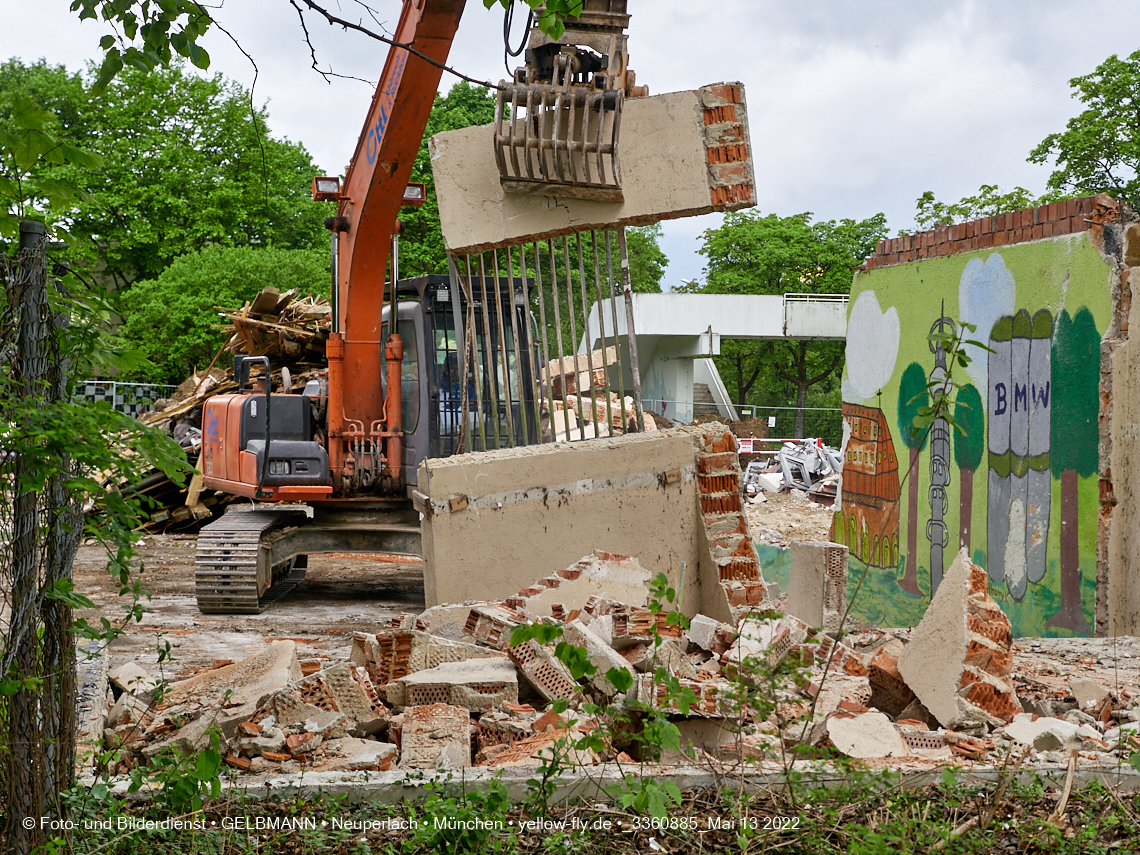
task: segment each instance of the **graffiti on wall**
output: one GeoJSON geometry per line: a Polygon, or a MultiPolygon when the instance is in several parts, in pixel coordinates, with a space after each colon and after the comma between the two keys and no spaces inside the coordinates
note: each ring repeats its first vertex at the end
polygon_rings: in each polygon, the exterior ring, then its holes
{"type": "Polygon", "coordinates": [[[1109,317],[1108,266],[1083,234],[877,269],[856,276],[849,319],[843,412],[849,432],[844,458],[842,505],[833,518],[832,538],[849,546],[853,562],[867,570],[863,603],[855,602],[852,614],[887,626],[917,624],[943,576],[946,555],[964,546],[989,573],[991,593],[1001,601],[1018,635],[1090,634],[1095,591],[1099,354],[1101,332],[1109,317]],[[914,417],[924,408],[938,405],[947,371],[954,381],[941,417],[923,431],[913,430],[914,417]],[[985,345],[964,347],[969,365],[956,365],[939,336],[955,335],[966,322],[962,335],[985,345]]]}

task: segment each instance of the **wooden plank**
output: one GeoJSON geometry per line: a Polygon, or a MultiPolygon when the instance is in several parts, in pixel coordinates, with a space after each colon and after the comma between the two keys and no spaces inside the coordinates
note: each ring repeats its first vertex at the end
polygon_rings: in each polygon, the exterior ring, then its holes
{"type": "Polygon", "coordinates": [[[271,286],[267,286],[259,293],[250,306],[249,311],[253,314],[264,314],[272,312],[275,308],[280,298],[280,293],[278,289],[271,286]]]}

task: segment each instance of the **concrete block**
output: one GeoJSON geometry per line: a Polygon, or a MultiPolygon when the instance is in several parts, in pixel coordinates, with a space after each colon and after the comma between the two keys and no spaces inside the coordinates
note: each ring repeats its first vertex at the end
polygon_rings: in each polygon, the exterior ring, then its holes
{"type": "Polygon", "coordinates": [[[108,671],[108,678],[113,686],[120,691],[128,693],[147,702],[152,698],[159,681],[154,678],[136,662],[131,661],[108,671]]]}
{"type": "Polygon", "coordinates": [[[464,768],[471,765],[470,712],[462,707],[444,704],[434,704],[407,708],[404,713],[400,734],[400,768],[407,769],[464,768]]]}
{"type": "Polygon", "coordinates": [[[565,699],[575,703],[580,696],[579,686],[564,665],[553,654],[532,638],[526,642],[509,648],[507,653],[526,679],[545,700],[550,701],[565,699]]]}
{"type": "Polygon", "coordinates": [[[494,127],[489,125],[436,134],[429,143],[445,244],[454,252],[487,249],[523,240],[557,236],[584,229],[646,224],[660,220],[749,207],[756,204],[742,85],[740,102],[731,106],[732,115],[716,113],[718,106],[706,107],[715,87],[626,100],[623,109],[620,145],[624,202],[613,203],[509,193],[502,188],[492,145],[494,127]],[[724,164],[730,150],[734,162],[724,164]]]}
{"type": "Polygon", "coordinates": [[[1110,691],[1092,680],[1084,679],[1069,681],[1069,689],[1078,705],[1078,709],[1086,712],[1092,709],[1098,709],[1110,695],[1110,691]]]}
{"type": "Polygon", "coordinates": [[[804,620],[810,626],[837,630],[846,602],[847,548],[843,545],[805,541],[794,541],[790,544],[791,568],[787,597],[787,612],[804,620]]]}
{"type": "Polygon", "coordinates": [[[974,722],[998,727],[1022,711],[1011,682],[1012,638],[1010,624],[999,605],[987,595],[988,575],[985,570],[972,564],[964,548],[951,564],[922,620],[912,633],[911,640],[898,658],[898,670],[908,686],[944,727],[955,728],[974,722]]]}
{"type": "Polygon", "coordinates": [[[140,698],[128,692],[124,692],[111,708],[107,716],[106,724],[107,728],[115,728],[127,724],[140,724],[148,714],[148,703],[140,698]]]}
{"type": "Polygon", "coordinates": [[[607,697],[613,697],[616,691],[605,675],[613,668],[628,673],[633,682],[627,694],[633,695],[636,675],[629,662],[592,631],[591,627],[576,619],[565,624],[563,628],[564,640],[571,644],[585,648],[590,662],[598,669],[589,682],[593,687],[607,697]]]}
{"type": "Polygon", "coordinates": [[[857,715],[835,715],[826,722],[826,735],[835,749],[846,756],[859,759],[909,756],[911,752],[900,733],[885,714],[876,712],[857,715]]]}
{"type": "Polygon", "coordinates": [[[273,641],[263,650],[237,663],[203,673],[171,685],[164,699],[172,703],[197,702],[207,706],[235,706],[259,700],[274,690],[300,679],[302,675],[296,653],[296,644],[292,641],[273,641]]]}
{"type": "Polygon", "coordinates": [[[872,689],[869,705],[886,713],[893,718],[900,718],[902,714],[916,699],[914,693],[906,683],[898,669],[898,658],[906,647],[898,638],[893,638],[871,655],[868,677],[872,689]]]}
{"type": "Polygon", "coordinates": [[[408,675],[398,681],[403,685],[404,704],[411,707],[441,703],[462,707],[473,712],[490,710],[505,702],[518,702],[518,683],[515,665],[505,659],[477,659],[445,664],[408,675]]]}
{"type": "Polygon", "coordinates": [[[321,757],[313,768],[317,771],[388,771],[395,762],[398,752],[397,745],[352,737],[344,737],[324,742],[321,748],[321,757]]]}
{"type": "Polygon", "coordinates": [[[383,715],[385,711],[372,687],[370,696],[371,683],[363,668],[357,669],[347,665],[339,665],[322,672],[324,676],[337,711],[341,713],[354,722],[366,722],[371,721],[383,715]]]}
{"type": "MultiPolygon", "coordinates": [[[[1038,718],[1034,721],[1029,714],[1021,714],[1014,717],[1013,721],[1003,730],[1006,737],[1025,745],[1031,745],[1035,750],[1044,751],[1060,750],[1075,745],[1081,741],[1079,734],[1080,727],[1060,719],[1052,718],[1038,718]]],[[[1097,731],[1095,736],[1101,735],[1097,731]]]]}
{"type": "Polygon", "coordinates": [[[725,629],[732,631],[732,627],[717,620],[699,613],[690,619],[690,626],[687,631],[688,639],[702,649],[711,652],[715,644],[718,631],[725,629]]]}

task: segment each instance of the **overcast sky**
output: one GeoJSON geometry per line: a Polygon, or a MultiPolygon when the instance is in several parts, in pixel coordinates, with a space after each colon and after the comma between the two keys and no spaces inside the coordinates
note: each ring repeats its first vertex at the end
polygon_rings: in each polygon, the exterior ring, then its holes
{"type": "MultiPolygon", "coordinates": [[[[863,218],[883,211],[891,229],[913,228],[914,200],[927,189],[946,202],[974,193],[983,182],[1043,192],[1049,169],[1025,163],[1029,150],[1078,111],[1067,80],[1089,72],[1110,54],[1126,55],[1140,48],[1140,0],[1101,5],[1059,0],[992,0],[985,2],[734,0],[629,0],[631,65],[653,94],[725,80],[741,80],[746,86],[760,211],[785,215],[809,211],[818,219],[863,218]]],[[[222,0],[216,16],[258,63],[257,99],[268,104],[272,132],[303,143],[326,172],[342,172],[353,150],[371,98],[372,84],[351,80],[326,81],[311,69],[309,52],[289,0],[222,0]]],[[[100,22],[79,22],[66,0],[0,0],[0,57],[41,58],[76,69],[98,54],[98,40],[107,30],[100,22]]],[[[503,79],[502,9],[485,10],[480,0],[470,0],[450,58],[453,65],[475,78],[503,79]]],[[[310,25],[322,67],[375,82],[383,65],[385,46],[312,20],[310,25]]],[[[720,221],[712,216],[666,222],[667,285],[702,275],[699,234],[720,221]]],[[[223,33],[212,32],[204,43],[213,57],[212,69],[250,86],[254,70],[223,33]]],[[[370,0],[380,19],[394,26],[402,3],[396,0],[370,0]]],[[[357,0],[329,0],[344,16],[358,19],[366,14],[357,0]]]]}

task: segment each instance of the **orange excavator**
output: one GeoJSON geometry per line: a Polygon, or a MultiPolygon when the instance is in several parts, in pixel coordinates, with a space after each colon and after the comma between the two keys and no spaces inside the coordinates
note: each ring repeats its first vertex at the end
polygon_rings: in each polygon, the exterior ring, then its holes
{"type": "MultiPolygon", "coordinates": [[[[196,598],[203,613],[257,613],[303,581],[308,555],[328,552],[420,554],[419,518],[409,485],[421,460],[459,452],[471,396],[485,409],[477,416],[510,426],[494,433],[496,445],[524,445],[541,441],[542,426],[535,417],[536,360],[516,358],[533,347],[533,323],[515,280],[475,278],[459,290],[453,275],[398,279],[398,214],[403,206],[423,201],[423,187],[408,182],[465,0],[405,0],[394,38],[402,46],[391,48],[346,177],[315,177],[313,198],[338,202],[338,213],[327,221],[332,237],[332,329],[327,342],[328,373],[300,390],[267,388],[272,369],[266,357],[236,357],[237,393],[212,397],[203,409],[203,471],[205,487],[252,499],[250,506],[235,505],[199,534],[196,564],[196,598]],[[485,327],[497,325],[501,336],[482,341],[491,358],[468,360],[456,344],[472,307],[485,327]],[[516,359],[498,361],[507,317],[516,359]],[[512,397],[495,391],[512,385],[523,392],[512,397]],[[251,381],[251,368],[260,364],[263,371],[251,381]]],[[[620,200],[619,130],[622,100],[634,90],[625,52],[626,0],[586,0],[583,13],[558,40],[532,29],[524,67],[500,87],[494,146],[507,191],[620,200]]]]}

